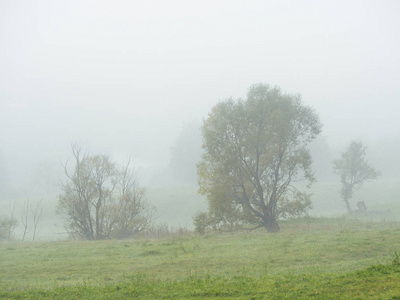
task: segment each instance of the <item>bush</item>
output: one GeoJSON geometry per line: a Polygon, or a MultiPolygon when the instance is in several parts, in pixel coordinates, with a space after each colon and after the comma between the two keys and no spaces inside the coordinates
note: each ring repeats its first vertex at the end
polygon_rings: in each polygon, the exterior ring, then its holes
{"type": "Polygon", "coordinates": [[[14,229],[18,226],[18,222],[16,219],[12,218],[5,217],[1,217],[0,220],[0,240],[9,240],[13,239],[14,229]]]}

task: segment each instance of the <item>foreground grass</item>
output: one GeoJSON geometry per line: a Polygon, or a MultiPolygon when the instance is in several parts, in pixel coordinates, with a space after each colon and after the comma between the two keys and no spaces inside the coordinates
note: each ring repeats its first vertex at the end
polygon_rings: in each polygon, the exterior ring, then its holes
{"type": "Polygon", "coordinates": [[[8,243],[0,244],[0,298],[87,298],[93,299],[130,298],[135,296],[145,298],[175,298],[240,297],[257,299],[269,296],[273,298],[306,298],[313,297],[322,298],[369,297],[382,299],[400,296],[400,276],[398,262],[393,255],[400,250],[400,228],[397,223],[384,222],[376,223],[343,219],[309,219],[283,224],[281,234],[270,234],[260,231],[250,233],[214,234],[202,237],[194,236],[177,237],[163,240],[106,241],[86,242],[8,243]]]}
{"type": "Polygon", "coordinates": [[[57,287],[49,290],[37,288],[19,292],[9,291],[0,292],[0,297],[11,299],[29,298],[42,299],[130,299],[134,298],[151,299],[188,299],[195,298],[199,299],[214,298],[243,299],[313,299],[400,299],[400,266],[398,257],[389,265],[375,265],[361,271],[353,272],[342,275],[335,274],[313,275],[294,275],[252,277],[248,276],[218,277],[207,276],[203,277],[191,277],[181,280],[158,280],[150,279],[144,276],[137,276],[118,284],[95,286],[88,284],[84,284],[68,287],[57,287]]]}

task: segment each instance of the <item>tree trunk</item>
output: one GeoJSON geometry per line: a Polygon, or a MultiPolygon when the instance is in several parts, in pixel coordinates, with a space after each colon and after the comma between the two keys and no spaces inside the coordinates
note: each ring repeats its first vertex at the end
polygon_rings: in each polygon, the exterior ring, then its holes
{"type": "Polygon", "coordinates": [[[269,217],[264,224],[264,226],[269,233],[276,233],[280,231],[280,229],[279,225],[277,221],[274,217],[269,217]]]}
{"type": "Polygon", "coordinates": [[[351,208],[349,204],[348,198],[347,197],[343,197],[345,198],[343,199],[346,205],[347,210],[350,215],[352,212],[351,208]]]}

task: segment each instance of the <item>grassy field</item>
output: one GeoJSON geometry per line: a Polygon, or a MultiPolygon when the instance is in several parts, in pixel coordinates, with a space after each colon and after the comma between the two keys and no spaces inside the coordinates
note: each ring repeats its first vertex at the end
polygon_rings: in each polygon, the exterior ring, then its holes
{"type": "Polygon", "coordinates": [[[367,299],[400,299],[400,262],[397,254],[400,250],[400,224],[396,221],[373,222],[368,220],[345,219],[309,218],[301,220],[282,223],[282,231],[278,234],[267,234],[263,230],[243,233],[218,233],[200,236],[190,234],[161,239],[144,239],[121,241],[96,241],[18,242],[0,243],[0,298],[9,299],[33,298],[38,299],[111,299],[131,298],[158,299],[196,298],[265,299],[299,298],[336,299],[354,298],[367,299]]]}

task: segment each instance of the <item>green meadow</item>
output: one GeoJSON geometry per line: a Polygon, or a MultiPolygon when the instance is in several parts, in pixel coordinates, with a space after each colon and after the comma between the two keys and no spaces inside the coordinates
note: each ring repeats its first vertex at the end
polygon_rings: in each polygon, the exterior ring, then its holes
{"type": "MultiPolygon", "coordinates": [[[[400,201],[400,182],[396,179],[367,183],[355,194],[351,204],[364,200],[371,213],[343,217],[345,208],[340,199],[338,182],[317,182],[312,188],[314,207],[308,218],[282,221],[280,234],[270,234],[261,229],[252,232],[210,233],[203,236],[192,233],[192,217],[196,211],[206,209],[206,200],[198,194],[196,186],[148,188],[147,198],[157,209],[156,221],[162,224],[169,224],[176,233],[156,238],[145,237],[129,240],[82,241],[57,240],[57,235],[47,241],[23,242],[0,242],[0,299],[208,299],[400,299],[400,201]],[[178,230],[182,227],[190,230],[178,230]]],[[[45,202],[46,219],[42,225],[50,228],[55,222],[59,224],[54,233],[63,232],[59,216],[52,215],[55,198],[45,202]]]]}
{"type": "Polygon", "coordinates": [[[395,299],[400,296],[400,263],[398,253],[400,249],[400,224],[396,221],[374,221],[345,218],[305,218],[305,219],[282,222],[281,234],[269,234],[262,230],[250,232],[216,233],[200,236],[193,234],[180,234],[161,239],[140,238],[135,240],[24,242],[10,242],[0,244],[0,298],[9,299],[119,299],[125,298],[162,299],[204,299],[208,298],[249,299],[315,298],[320,299],[395,299]]]}

